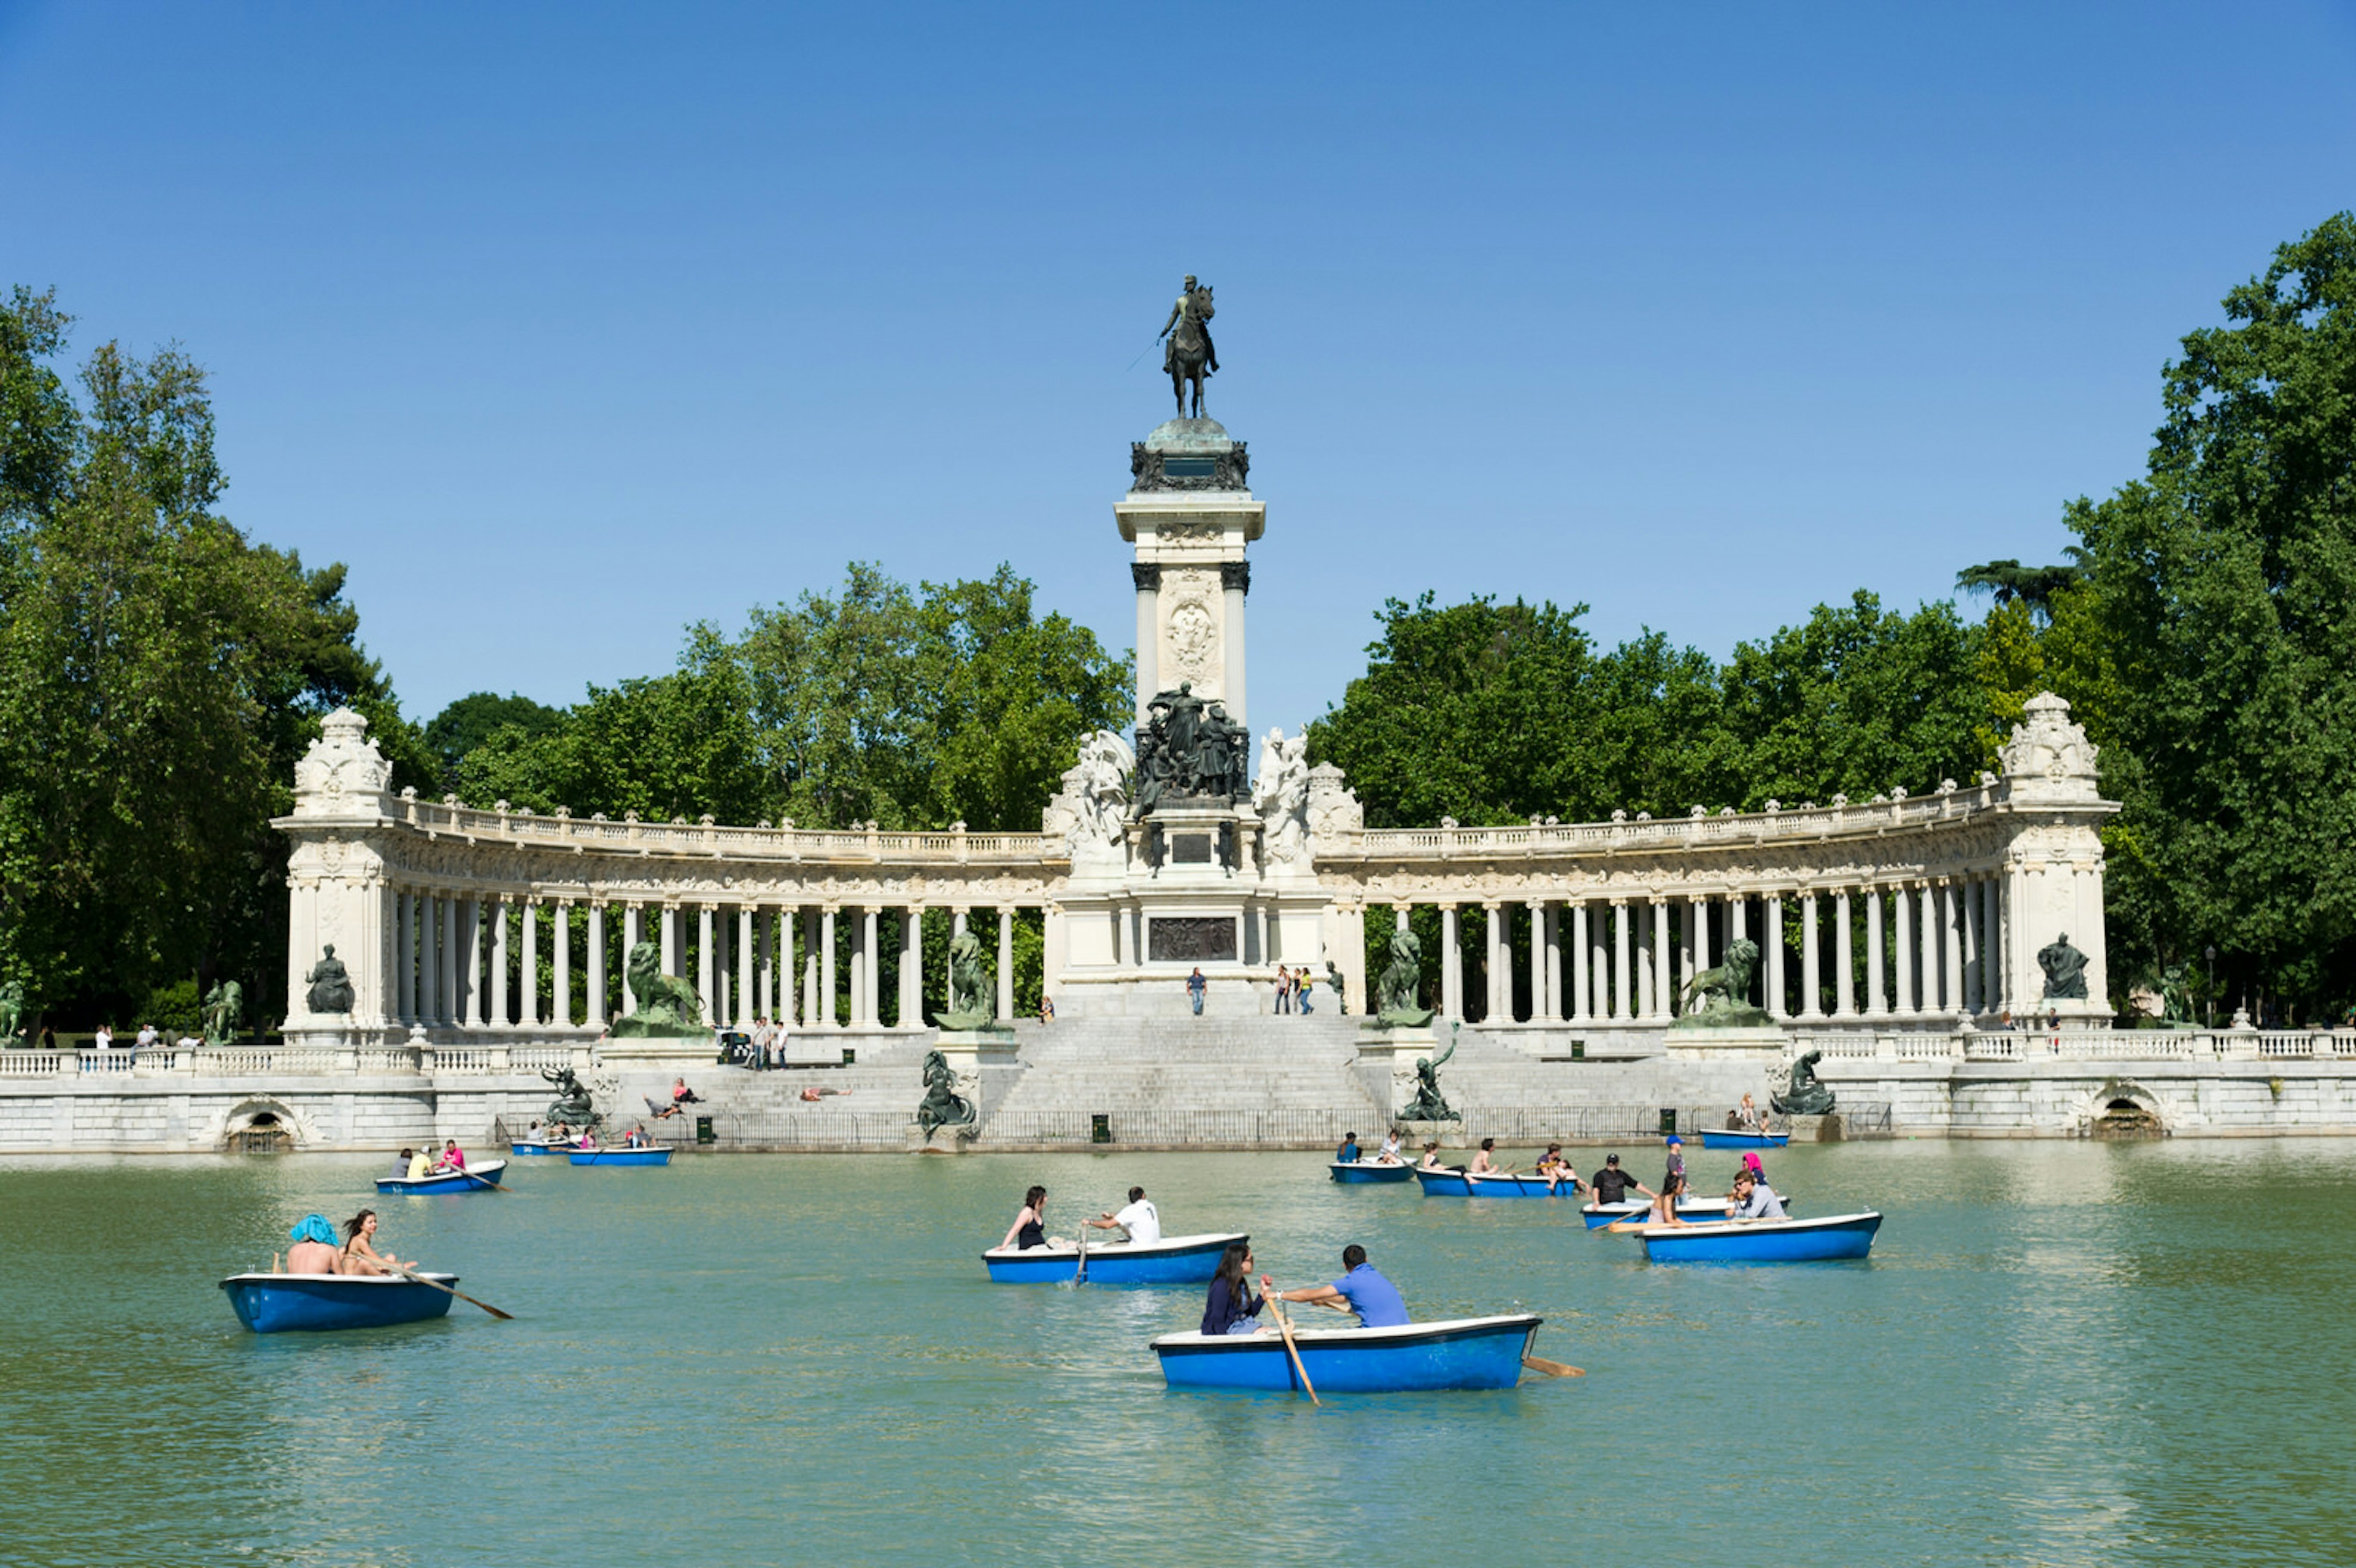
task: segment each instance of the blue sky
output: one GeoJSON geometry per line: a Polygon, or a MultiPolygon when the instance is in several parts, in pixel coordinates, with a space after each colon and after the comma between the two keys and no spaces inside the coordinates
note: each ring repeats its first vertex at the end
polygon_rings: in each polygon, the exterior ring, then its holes
{"type": "Polygon", "coordinates": [[[1269,531],[1253,555],[1251,718],[1291,726],[1341,698],[1386,596],[1494,594],[1584,603],[1606,643],[1652,625],[1718,655],[1864,586],[1901,605],[1944,595],[1962,564],[2058,555],[2061,504],[2140,471],[2174,343],[2285,241],[2356,199],[2356,13],[2342,5],[1321,7],[100,6],[0,5],[0,281],[54,285],[80,320],[75,347],[177,340],[213,371],[231,517],[256,537],[349,564],[366,639],[418,718],[477,688],[570,702],[585,685],[670,667],[685,624],[836,584],[853,556],[910,579],[981,574],[1004,559],[1118,650],[1132,639],[1131,588],[1110,508],[1127,485],[1127,448],[1171,409],[1151,342],[1184,272],[1217,286],[1222,359],[1209,410],[1248,443],[1269,531]]]}

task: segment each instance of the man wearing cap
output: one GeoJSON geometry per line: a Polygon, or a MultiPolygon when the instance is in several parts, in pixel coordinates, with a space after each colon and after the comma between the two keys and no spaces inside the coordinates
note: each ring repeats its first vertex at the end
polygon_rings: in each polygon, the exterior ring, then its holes
{"type": "Polygon", "coordinates": [[[1650,1198],[1654,1195],[1621,1168],[1619,1156],[1615,1153],[1607,1156],[1604,1168],[1596,1172],[1590,1184],[1594,1202],[1600,1205],[1609,1206],[1624,1201],[1627,1191],[1632,1189],[1650,1198]]]}
{"type": "Polygon", "coordinates": [[[1686,1173],[1681,1136],[1672,1133],[1665,1136],[1665,1187],[1682,1182],[1686,1173]]]}

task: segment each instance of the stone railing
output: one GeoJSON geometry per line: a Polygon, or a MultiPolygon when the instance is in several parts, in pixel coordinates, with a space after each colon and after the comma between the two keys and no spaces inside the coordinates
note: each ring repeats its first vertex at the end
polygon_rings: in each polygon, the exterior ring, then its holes
{"type": "Polygon", "coordinates": [[[153,1078],[161,1076],[265,1078],[495,1075],[594,1065],[586,1046],[376,1046],[350,1049],[314,1046],[255,1046],[194,1049],[162,1047],[140,1051],[88,1051],[0,1050],[0,1079],[112,1077],[153,1078]]]}
{"type": "Polygon", "coordinates": [[[2092,1029],[2074,1028],[2060,1031],[1893,1032],[1847,1031],[1794,1036],[1794,1050],[1819,1050],[1826,1061],[1936,1061],[1958,1059],[1974,1062],[2023,1062],[2057,1060],[2123,1062],[2216,1060],[2304,1060],[2356,1058],[2356,1030],[2307,1031],[2092,1029]]]}
{"type": "Polygon", "coordinates": [[[2008,797],[2002,784],[1983,784],[1912,797],[1779,810],[1656,818],[1631,817],[1599,823],[1553,823],[1488,827],[1446,826],[1435,828],[1367,829],[1319,838],[1318,854],[1388,859],[1474,859],[1552,853],[1568,855],[1634,849],[1690,850],[1815,840],[1959,822],[1991,809],[2008,797]]]}
{"type": "Polygon", "coordinates": [[[1066,858],[1064,838],[1035,833],[905,832],[874,830],[810,830],[792,827],[733,827],[706,822],[658,822],[535,814],[527,810],[498,811],[436,804],[405,795],[395,803],[394,821],[431,835],[510,846],[629,855],[858,864],[903,863],[943,865],[1001,864],[1033,866],[1066,858]]]}

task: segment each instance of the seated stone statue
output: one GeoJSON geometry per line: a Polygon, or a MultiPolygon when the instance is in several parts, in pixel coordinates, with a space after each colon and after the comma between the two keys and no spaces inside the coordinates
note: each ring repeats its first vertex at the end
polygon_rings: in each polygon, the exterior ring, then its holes
{"type": "Polygon", "coordinates": [[[942,1126],[970,1128],[977,1123],[977,1114],[972,1103],[956,1093],[956,1075],[942,1051],[936,1050],[927,1052],[921,1067],[926,1093],[915,1115],[921,1132],[928,1138],[942,1126]]]}
{"type": "Polygon", "coordinates": [[[2037,960],[2045,976],[2042,998],[2087,1000],[2088,993],[2085,971],[2090,961],[2087,955],[2072,945],[2065,932],[2037,954],[2037,960]]]}
{"type": "Polygon", "coordinates": [[[1782,1093],[1770,1095],[1772,1111],[1789,1115],[1822,1115],[1831,1114],[1836,1107],[1835,1092],[1815,1078],[1814,1067],[1823,1055],[1820,1050],[1811,1049],[1800,1056],[1792,1065],[1788,1088],[1782,1093]]]}
{"type": "Polygon", "coordinates": [[[306,996],[307,1009],[314,1014],[335,1015],[348,1014],[353,1008],[355,993],[345,965],[336,957],[334,944],[325,944],[322,959],[305,976],[309,987],[306,996]]]}

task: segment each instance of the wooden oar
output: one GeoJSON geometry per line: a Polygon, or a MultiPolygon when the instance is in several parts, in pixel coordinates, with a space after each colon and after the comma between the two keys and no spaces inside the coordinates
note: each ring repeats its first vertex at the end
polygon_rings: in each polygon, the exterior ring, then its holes
{"type": "Polygon", "coordinates": [[[444,1292],[476,1306],[498,1319],[512,1320],[512,1315],[453,1287],[433,1280],[389,1258],[378,1259],[409,1280],[444,1292]]]}
{"type": "Polygon", "coordinates": [[[511,1190],[501,1184],[477,1173],[470,1168],[461,1167],[458,1172],[492,1189],[509,1194],[511,1190]]]}
{"type": "Polygon", "coordinates": [[[1289,1316],[1283,1309],[1280,1293],[1271,1292],[1281,1337],[1295,1372],[1309,1401],[1315,1406],[1321,1403],[1298,1350],[1289,1316]]]}
{"type": "Polygon", "coordinates": [[[1084,1220],[1077,1230],[1077,1264],[1075,1284],[1085,1283],[1087,1272],[1087,1232],[1088,1227],[1084,1220]]]}
{"type": "Polygon", "coordinates": [[[1582,1377],[1586,1374],[1582,1369],[1548,1359],[1526,1355],[1521,1359],[1524,1367],[1551,1377],[1582,1377]]]}

